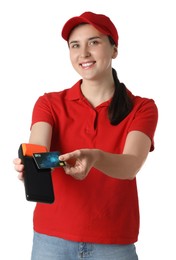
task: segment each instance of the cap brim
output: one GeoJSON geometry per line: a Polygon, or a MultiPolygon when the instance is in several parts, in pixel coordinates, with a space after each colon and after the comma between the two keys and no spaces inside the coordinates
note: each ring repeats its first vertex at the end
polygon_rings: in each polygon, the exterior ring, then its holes
{"type": "Polygon", "coordinates": [[[67,41],[68,41],[69,36],[73,28],[78,25],[82,23],[86,23],[90,24],[96,28],[97,30],[106,35],[107,35],[107,31],[105,31],[100,27],[87,19],[82,17],[74,17],[70,19],[65,23],[65,24],[62,30],[62,33],[61,34],[63,38],[67,41]]]}

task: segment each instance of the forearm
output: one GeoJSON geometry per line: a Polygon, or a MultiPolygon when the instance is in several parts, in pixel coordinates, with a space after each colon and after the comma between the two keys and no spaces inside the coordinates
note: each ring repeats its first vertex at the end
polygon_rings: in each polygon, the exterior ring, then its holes
{"type": "Polygon", "coordinates": [[[91,168],[94,167],[108,176],[110,176],[113,178],[126,179],[130,180],[134,178],[142,166],[146,159],[150,150],[151,145],[151,141],[149,137],[142,133],[137,131],[133,131],[128,134],[126,142],[122,154],[118,154],[106,152],[102,150],[96,149],[79,149],[69,153],[60,156],[60,160],[64,160],[68,165],[64,168],[67,174],[74,176],[80,174],[80,179],[84,179],[87,175],[91,168]],[[73,162],[70,164],[70,160],[73,162]]]}
{"type": "Polygon", "coordinates": [[[99,170],[105,174],[114,178],[125,179],[132,179],[134,178],[141,167],[141,163],[135,155],[125,154],[114,154],[105,152],[101,150],[96,149],[92,149],[92,157],[93,155],[95,160],[94,167],[95,168],[99,170]]]}
{"type": "Polygon", "coordinates": [[[42,145],[46,147],[49,152],[50,148],[52,133],[52,126],[49,124],[45,122],[36,122],[32,127],[29,140],[29,143],[33,144],[37,144],[42,145]]]}

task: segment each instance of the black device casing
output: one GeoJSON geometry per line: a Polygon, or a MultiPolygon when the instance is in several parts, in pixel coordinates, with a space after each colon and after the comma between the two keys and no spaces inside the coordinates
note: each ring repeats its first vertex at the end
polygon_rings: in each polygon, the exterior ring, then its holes
{"type": "Polygon", "coordinates": [[[35,202],[48,203],[53,203],[54,201],[54,193],[52,179],[51,173],[51,169],[38,169],[34,160],[32,156],[24,156],[23,153],[22,144],[21,144],[18,151],[19,158],[21,158],[24,165],[24,182],[25,190],[26,200],[35,202]]]}

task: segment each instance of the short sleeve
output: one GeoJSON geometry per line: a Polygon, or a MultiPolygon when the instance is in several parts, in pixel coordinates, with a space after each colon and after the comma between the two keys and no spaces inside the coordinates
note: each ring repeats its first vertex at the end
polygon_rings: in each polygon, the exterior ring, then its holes
{"type": "Polygon", "coordinates": [[[34,106],[32,114],[31,127],[34,123],[39,122],[46,122],[52,125],[53,125],[53,118],[51,106],[49,101],[47,97],[47,94],[43,94],[45,95],[39,97],[34,106]]]}
{"type": "Polygon", "coordinates": [[[150,151],[153,151],[154,149],[154,136],[158,120],[158,109],[153,99],[142,98],[141,101],[142,102],[138,102],[134,109],[134,116],[130,126],[129,131],[131,131],[135,130],[140,131],[146,134],[150,138],[152,142],[150,151]]]}

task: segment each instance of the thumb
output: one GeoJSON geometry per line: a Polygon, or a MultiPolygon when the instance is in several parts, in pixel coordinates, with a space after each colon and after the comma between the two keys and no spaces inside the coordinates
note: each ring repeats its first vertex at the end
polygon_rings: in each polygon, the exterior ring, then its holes
{"type": "Polygon", "coordinates": [[[67,163],[72,166],[75,164],[76,160],[74,153],[65,153],[67,154],[63,154],[59,156],[59,160],[63,161],[67,163]]]}

